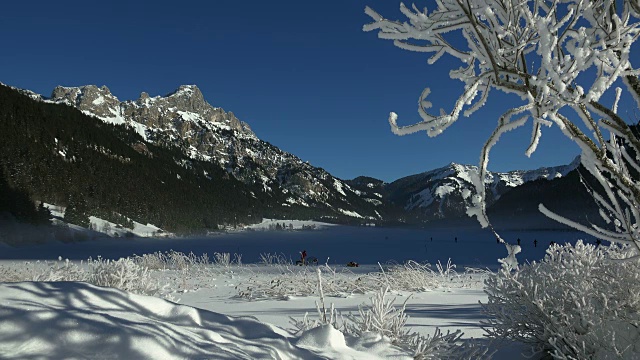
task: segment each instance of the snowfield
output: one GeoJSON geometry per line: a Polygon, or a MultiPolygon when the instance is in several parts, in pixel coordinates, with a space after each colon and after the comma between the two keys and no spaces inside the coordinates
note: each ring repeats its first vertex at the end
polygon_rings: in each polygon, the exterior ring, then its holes
{"type": "MultiPolygon", "coordinates": [[[[323,304],[318,289],[317,269],[322,273],[324,303],[328,309],[333,304],[339,315],[337,325],[348,322],[345,318],[357,316],[360,306],[366,308],[377,289],[389,286],[397,309],[406,302],[406,330],[431,338],[438,327],[444,333],[460,330],[464,333],[457,343],[484,344],[497,351],[493,359],[520,359],[521,344],[489,344],[479,323],[485,318],[479,303],[487,301],[482,285],[488,268],[497,269],[497,258],[507,254],[490,236],[474,229],[410,230],[334,226],[312,231],[252,231],[195,239],[105,239],[74,244],[50,244],[21,248],[4,247],[0,269],[0,357],[4,359],[47,358],[142,359],[411,359],[413,355],[377,333],[345,334],[326,325],[305,331],[299,327],[306,317],[310,323],[320,319],[316,303],[323,304]],[[131,291],[93,285],[114,283],[105,273],[134,273],[130,282],[118,285],[131,291]],[[317,266],[294,266],[299,251],[305,249],[320,260],[317,266]],[[432,264],[428,277],[416,277],[416,270],[424,270],[425,262],[432,264]],[[359,262],[359,267],[345,267],[347,260],[359,262]],[[127,256],[132,257],[130,261],[107,261],[127,256]],[[450,239],[455,232],[458,243],[450,239]],[[190,250],[196,254],[186,258],[190,250]]],[[[519,233],[524,248],[519,260],[541,258],[544,246],[525,245],[534,239],[573,240],[580,234],[571,232],[519,233]]]]}

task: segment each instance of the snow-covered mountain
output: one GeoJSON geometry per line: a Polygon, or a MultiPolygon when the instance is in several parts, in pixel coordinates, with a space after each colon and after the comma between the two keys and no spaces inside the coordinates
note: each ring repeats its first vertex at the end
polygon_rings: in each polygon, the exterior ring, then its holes
{"type": "MultiPolygon", "coordinates": [[[[352,189],[347,183],[285,151],[258,138],[247,123],[241,121],[232,113],[208,104],[198,86],[185,84],[169,95],[152,97],[143,92],[137,100],[121,101],[105,86],[86,85],[78,87],[56,87],[49,99],[28,91],[22,92],[40,101],[66,104],[77,108],[86,114],[97,117],[108,123],[122,124],[136,130],[145,141],[155,144],[178,147],[192,159],[210,161],[217,164],[234,177],[248,184],[256,184],[265,192],[281,192],[278,197],[284,199],[282,206],[298,205],[304,207],[325,209],[330,214],[358,219],[382,220],[382,214],[376,209],[380,202],[376,196],[352,189]]],[[[188,168],[189,164],[182,165],[188,168]]]]}
{"type": "MultiPolygon", "coordinates": [[[[246,122],[241,121],[232,113],[210,105],[196,85],[184,85],[168,95],[151,97],[143,92],[137,100],[121,101],[104,86],[87,85],[78,87],[56,87],[49,99],[25,89],[19,91],[35,100],[68,105],[108,123],[124,125],[136,131],[142,138],[134,150],[140,152],[148,151],[144,143],[180,149],[187,159],[211,162],[224,170],[226,174],[258,189],[268,198],[266,205],[277,214],[283,209],[309,209],[308,217],[326,216],[352,220],[356,222],[399,222],[412,223],[447,218],[467,218],[465,210],[474,191],[471,178],[478,167],[453,163],[445,167],[405,177],[390,183],[367,177],[344,181],[259,138],[246,122]]],[[[514,171],[503,173],[488,173],[485,180],[489,207],[510,190],[538,179],[555,179],[564,177],[579,165],[578,158],[568,165],[527,171],[514,171]]],[[[173,160],[185,169],[192,168],[191,164],[184,158],[173,160]]]]}
{"type": "MultiPolygon", "coordinates": [[[[426,172],[402,178],[384,186],[387,200],[402,206],[409,212],[415,211],[424,215],[429,219],[464,217],[466,206],[470,205],[471,194],[476,192],[471,180],[473,173],[477,172],[477,166],[463,165],[452,163],[447,166],[426,172]]],[[[520,170],[503,173],[497,172],[489,172],[484,180],[487,191],[488,207],[508,191],[529,182],[539,179],[551,180],[563,177],[573,170],[581,163],[578,157],[571,164],[563,166],[542,168],[534,170],[524,171],[520,170]]]]}

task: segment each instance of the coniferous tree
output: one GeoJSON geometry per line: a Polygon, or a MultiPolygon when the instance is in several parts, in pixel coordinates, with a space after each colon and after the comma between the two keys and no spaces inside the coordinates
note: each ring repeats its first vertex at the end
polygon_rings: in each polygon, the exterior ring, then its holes
{"type": "Polygon", "coordinates": [[[89,228],[90,224],[89,216],[87,215],[87,211],[86,202],[82,199],[77,199],[72,197],[69,202],[65,211],[64,218],[66,222],[87,228],[89,228]]]}
{"type": "Polygon", "coordinates": [[[48,208],[43,205],[45,204],[41,202],[38,206],[36,215],[37,215],[36,221],[40,224],[50,224],[50,221],[52,216],[51,212],[48,208]]]}

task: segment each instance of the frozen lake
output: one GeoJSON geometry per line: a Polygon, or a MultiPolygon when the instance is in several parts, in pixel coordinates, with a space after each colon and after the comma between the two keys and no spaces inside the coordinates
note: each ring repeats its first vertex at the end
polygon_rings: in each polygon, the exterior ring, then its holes
{"type": "MultiPolygon", "coordinates": [[[[497,267],[496,259],[507,255],[504,246],[498,245],[492,233],[488,230],[477,227],[467,227],[419,229],[332,226],[323,229],[302,231],[249,231],[223,234],[207,237],[179,238],[109,238],[70,244],[53,243],[19,248],[4,247],[0,252],[0,259],[51,260],[61,257],[73,260],[82,260],[90,257],[117,258],[158,251],[174,250],[187,253],[192,252],[198,255],[205,253],[223,252],[242,254],[243,263],[254,263],[259,261],[261,253],[279,253],[296,260],[303,249],[323,263],[329,258],[329,264],[342,264],[353,261],[363,264],[375,264],[379,262],[415,260],[420,262],[427,261],[433,264],[438,260],[445,262],[450,257],[457,266],[497,267]]],[[[594,243],[594,238],[579,232],[569,231],[503,231],[500,236],[514,245],[519,237],[523,251],[517,256],[520,262],[541,259],[550,242],[563,243],[582,239],[594,243]],[[534,240],[539,241],[534,248],[534,240]]]]}

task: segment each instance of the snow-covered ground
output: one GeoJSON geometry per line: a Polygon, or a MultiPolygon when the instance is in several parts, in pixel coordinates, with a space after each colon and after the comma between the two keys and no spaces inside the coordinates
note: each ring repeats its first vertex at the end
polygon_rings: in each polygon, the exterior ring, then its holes
{"type": "Polygon", "coordinates": [[[309,220],[292,220],[272,219],[264,218],[262,222],[257,224],[253,224],[245,227],[245,229],[254,230],[273,230],[278,224],[285,227],[286,229],[295,230],[302,230],[306,228],[310,230],[315,229],[322,229],[328,227],[337,226],[333,224],[309,220]]]}
{"type": "MultiPolygon", "coordinates": [[[[239,359],[275,358],[288,359],[375,359],[396,357],[401,351],[379,337],[363,338],[345,337],[326,328],[301,336],[295,335],[291,318],[301,320],[306,313],[316,319],[316,295],[307,296],[299,295],[259,300],[238,296],[240,291],[256,284],[268,284],[273,278],[290,279],[294,288],[315,287],[315,266],[299,267],[283,264],[259,264],[262,255],[268,253],[287,263],[295,262],[303,249],[318,258],[327,288],[342,281],[352,283],[371,274],[380,274],[379,262],[414,260],[434,264],[452,258],[456,271],[440,277],[439,284],[422,291],[396,290],[392,294],[399,306],[407,299],[408,327],[419,334],[431,336],[437,327],[444,331],[463,330],[465,339],[484,337],[479,323],[484,317],[479,302],[487,301],[482,286],[482,273],[475,274],[465,271],[466,265],[481,269],[497,267],[497,258],[506,256],[504,246],[497,245],[491,234],[477,229],[452,229],[420,230],[333,226],[314,231],[284,231],[236,233],[207,238],[171,239],[107,239],[74,244],[57,244],[1,249],[0,276],[45,264],[23,264],[34,259],[54,260],[59,257],[82,260],[92,257],[115,258],[171,249],[215,258],[215,253],[241,254],[242,264],[221,264],[182,270],[157,270],[152,273],[153,278],[167,286],[162,293],[178,303],[77,282],[34,282],[0,283],[0,359],[49,358],[189,359],[194,358],[239,359]],[[359,262],[358,268],[344,266],[349,261],[359,262]]],[[[501,234],[514,244],[520,238],[523,251],[518,257],[519,261],[540,259],[550,241],[561,243],[585,237],[576,232],[511,232],[501,234]],[[539,246],[532,246],[535,238],[539,246]]],[[[327,290],[326,305],[332,303],[343,315],[358,312],[358,305],[369,302],[372,292],[365,294],[327,290]]],[[[518,343],[503,347],[493,344],[499,350],[494,359],[520,359],[518,343]]]]}

